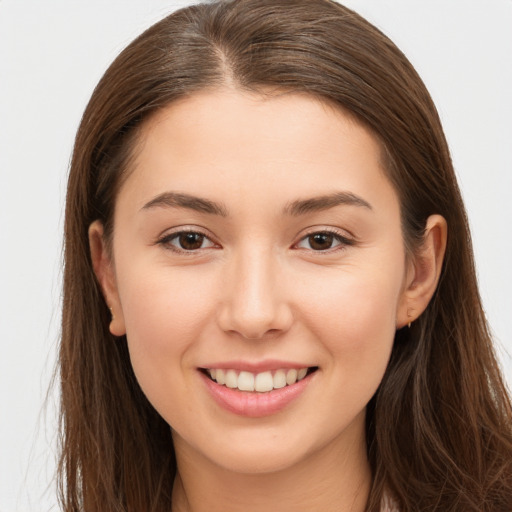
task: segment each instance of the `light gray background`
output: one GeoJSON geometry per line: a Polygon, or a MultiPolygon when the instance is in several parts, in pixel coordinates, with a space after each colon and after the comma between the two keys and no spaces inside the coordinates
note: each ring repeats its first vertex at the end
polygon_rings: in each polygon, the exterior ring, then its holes
{"type": "MultiPolygon", "coordinates": [[[[61,267],[61,236],[66,175],[74,134],[89,95],[105,69],[122,48],[145,28],[172,10],[189,2],[147,0],[96,0],[80,1],[0,0],[0,413],[0,512],[23,512],[57,510],[53,483],[56,412],[56,392],[51,393],[45,410],[43,403],[52,373],[58,336],[61,267]]],[[[512,353],[511,300],[512,276],[512,200],[512,0],[351,0],[346,2],[386,32],[405,52],[425,80],[440,111],[464,195],[472,227],[482,297],[497,340],[507,380],[512,385],[512,364],[503,347],[512,353]]]]}

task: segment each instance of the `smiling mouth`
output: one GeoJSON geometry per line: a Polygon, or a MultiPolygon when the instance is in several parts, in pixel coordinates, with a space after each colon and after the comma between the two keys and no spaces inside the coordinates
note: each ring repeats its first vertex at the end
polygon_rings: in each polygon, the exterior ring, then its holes
{"type": "Polygon", "coordinates": [[[318,367],[305,367],[293,369],[279,369],[272,371],[266,371],[258,373],[254,373],[246,371],[240,371],[233,369],[205,368],[200,370],[213,381],[222,386],[229,388],[247,392],[265,393],[290,386],[300,381],[318,369],[318,367]]]}

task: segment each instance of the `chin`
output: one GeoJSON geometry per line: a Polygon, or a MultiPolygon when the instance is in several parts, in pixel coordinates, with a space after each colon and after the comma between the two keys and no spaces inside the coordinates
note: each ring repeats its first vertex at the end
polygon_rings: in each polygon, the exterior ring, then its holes
{"type": "Polygon", "coordinates": [[[194,451],[202,456],[203,460],[222,470],[243,475],[251,475],[255,476],[287,471],[302,471],[306,462],[313,462],[314,458],[334,457],[336,460],[354,455],[359,456],[366,451],[364,432],[364,424],[365,410],[347,423],[327,426],[321,422],[307,421],[291,424],[281,424],[253,425],[236,428],[231,428],[223,432],[218,431],[195,444],[191,437],[182,438],[174,432],[177,451],[193,447],[194,451]],[[214,444],[208,441],[214,439],[214,444]]]}
{"type": "Polygon", "coordinates": [[[290,448],[286,447],[279,448],[273,445],[264,447],[255,447],[254,449],[230,450],[224,453],[221,459],[217,458],[213,462],[227,471],[239,474],[256,476],[275,473],[291,469],[298,466],[309,455],[301,450],[297,450],[297,447],[290,448]]]}

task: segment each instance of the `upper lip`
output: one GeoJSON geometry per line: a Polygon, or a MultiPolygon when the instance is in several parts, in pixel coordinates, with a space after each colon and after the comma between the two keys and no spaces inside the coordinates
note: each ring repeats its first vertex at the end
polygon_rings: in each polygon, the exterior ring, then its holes
{"type": "Polygon", "coordinates": [[[214,362],[200,366],[201,369],[230,369],[242,371],[247,371],[253,373],[257,373],[282,369],[295,369],[308,368],[314,365],[303,363],[278,360],[265,360],[257,362],[237,360],[230,361],[214,362]]]}

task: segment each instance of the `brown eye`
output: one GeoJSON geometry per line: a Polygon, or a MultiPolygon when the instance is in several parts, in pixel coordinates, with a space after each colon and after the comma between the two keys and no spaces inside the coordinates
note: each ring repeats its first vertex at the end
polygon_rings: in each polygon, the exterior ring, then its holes
{"type": "Polygon", "coordinates": [[[353,245],[353,241],[343,236],[336,233],[332,233],[328,231],[318,232],[312,233],[304,237],[297,245],[298,248],[312,250],[317,252],[322,251],[327,251],[336,248],[342,248],[346,246],[353,245]]]}
{"type": "Polygon", "coordinates": [[[308,237],[309,246],[314,250],[326,250],[332,247],[334,239],[333,235],[329,233],[316,233],[308,237]]]}
{"type": "Polygon", "coordinates": [[[178,237],[177,241],[181,249],[188,250],[196,250],[201,248],[205,237],[204,235],[197,233],[188,232],[186,233],[181,233],[178,237]]]}
{"type": "Polygon", "coordinates": [[[183,231],[181,232],[174,233],[163,238],[159,243],[178,252],[190,252],[213,247],[216,246],[207,236],[199,232],[187,231],[183,231]]]}

